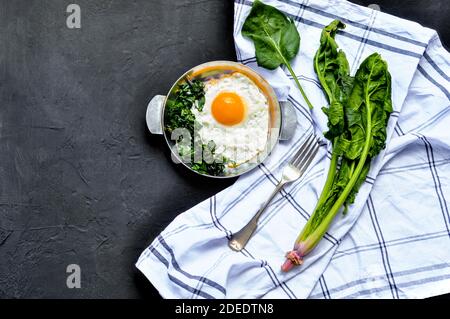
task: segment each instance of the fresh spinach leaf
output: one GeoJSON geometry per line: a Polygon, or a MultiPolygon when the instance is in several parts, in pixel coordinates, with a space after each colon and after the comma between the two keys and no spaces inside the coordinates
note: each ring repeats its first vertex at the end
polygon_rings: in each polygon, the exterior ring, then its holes
{"type": "Polygon", "coordinates": [[[296,56],[299,50],[300,42],[300,36],[293,20],[284,15],[283,13],[274,7],[264,4],[260,1],[256,0],[253,4],[251,11],[244,23],[242,30],[243,35],[253,40],[255,47],[256,57],[258,65],[271,70],[275,69],[281,65],[285,65],[292,76],[302,95],[308,106],[312,109],[313,107],[306,95],[290,63],[292,59],[296,56]]]}
{"type": "Polygon", "coordinates": [[[335,144],[342,148],[337,151],[341,161],[340,167],[336,169],[332,183],[323,190],[324,198],[321,205],[317,206],[310,219],[299,237],[299,243],[307,240],[312,243],[305,252],[309,252],[319,241],[328,228],[332,220],[344,204],[345,207],[354,202],[357,193],[366,178],[370,168],[371,159],[377,155],[385,147],[386,129],[392,108],[391,95],[391,78],[386,63],[378,53],[374,53],[363,61],[355,76],[354,85],[346,103],[345,111],[346,131],[337,138],[341,141],[335,144]]]}
{"type": "Polygon", "coordinates": [[[345,28],[345,24],[338,20],[334,20],[333,22],[322,30],[320,41],[320,46],[314,57],[314,68],[329,103],[329,108],[321,108],[328,117],[328,123],[329,131],[325,133],[325,137],[332,141],[343,133],[345,128],[344,111],[344,104],[347,99],[351,89],[353,80],[350,74],[350,68],[345,53],[339,49],[335,39],[336,34],[339,29],[345,28]]]}
{"type": "Polygon", "coordinates": [[[387,64],[378,53],[371,54],[362,62],[353,80],[349,74],[348,63],[343,52],[339,50],[334,38],[338,28],[342,28],[343,24],[338,21],[334,21],[323,30],[319,49],[315,57],[315,69],[324,91],[330,103],[329,108],[324,108],[328,121],[329,131],[324,135],[332,141],[333,149],[329,172],[323,189],[313,213],[298,237],[294,245],[294,249],[287,254],[287,259],[281,268],[286,272],[296,265],[301,264],[303,256],[309,253],[319,242],[329,227],[336,214],[344,207],[344,215],[349,205],[353,203],[360,188],[364,182],[369,171],[372,158],[378,155],[385,146],[386,134],[386,129],[392,108],[391,93],[391,78],[387,64]]]}
{"type": "Polygon", "coordinates": [[[324,188],[319,198],[316,208],[317,213],[312,216],[310,224],[304,231],[306,236],[313,231],[323,218],[323,214],[327,212],[337,195],[339,194],[342,183],[345,183],[344,179],[348,177],[349,171],[344,163],[341,162],[340,171],[337,171],[338,163],[344,150],[347,146],[342,142],[341,137],[345,135],[347,124],[344,111],[346,102],[352,87],[353,79],[350,75],[350,68],[345,53],[339,49],[335,39],[338,30],[345,28],[345,24],[335,19],[331,24],[325,27],[322,31],[320,39],[320,45],[314,57],[314,68],[329,103],[329,108],[323,107],[322,109],[328,118],[328,131],[323,134],[333,143],[333,150],[329,168],[324,188]]]}

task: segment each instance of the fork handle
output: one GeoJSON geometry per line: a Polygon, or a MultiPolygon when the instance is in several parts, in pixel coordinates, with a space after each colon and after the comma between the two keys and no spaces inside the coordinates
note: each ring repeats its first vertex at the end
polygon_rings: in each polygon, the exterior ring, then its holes
{"type": "Polygon", "coordinates": [[[257,227],[259,218],[266,209],[269,204],[278,192],[282,189],[286,182],[283,180],[278,183],[276,187],[270,196],[263,205],[247,224],[239,231],[231,236],[230,241],[229,239],[228,245],[232,250],[236,251],[240,251],[245,248],[247,243],[255,231],[257,227]]]}

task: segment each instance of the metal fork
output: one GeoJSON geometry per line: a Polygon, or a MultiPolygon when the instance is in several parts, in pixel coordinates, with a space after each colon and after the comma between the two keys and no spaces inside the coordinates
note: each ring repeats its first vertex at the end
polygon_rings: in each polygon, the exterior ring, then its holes
{"type": "Polygon", "coordinates": [[[318,140],[314,134],[311,134],[284,168],[282,174],[282,178],[268,199],[249,222],[241,230],[231,236],[228,244],[231,249],[235,251],[240,251],[244,248],[254,232],[255,232],[260,217],[276,194],[288,183],[290,183],[296,180],[302,176],[319,150],[319,145],[318,140]]]}

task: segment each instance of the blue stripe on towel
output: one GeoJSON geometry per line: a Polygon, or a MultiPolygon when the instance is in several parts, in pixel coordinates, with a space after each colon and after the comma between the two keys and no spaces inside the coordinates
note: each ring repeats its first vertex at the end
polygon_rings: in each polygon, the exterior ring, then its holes
{"type": "Polygon", "coordinates": [[[371,195],[369,195],[367,203],[369,214],[371,220],[374,228],[375,233],[379,243],[379,246],[383,263],[393,298],[399,298],[398,291],[392,271],[386,246],[385,242],[380,225],[377,218],[375,208],[372,200],[371,195]]]}
{"type": "Polygon", "coordinates": [[[191,279],[197,280],[206,284],[216,289],[225,295],[226,295],[226,289],[222,286],[216,282],[207,278],[201,276],[193,275],[187,272],[180,268],[179,264],[177,262],[173,251],[161,235],[159,235],[158,238],[159,241],[162,245],[169,253],[171,256],[171,263],[175,270],[179,272],[187,277],[191,279]]]}
{"type": "MultiPolygon", "coordinates": [[[[196,295],[203,297],[207,299],[215,299],[214,297],[202,291],[196,289],[188,285],[187,284],[171,275],[171,274],[167,273],[168,277],[172,282],[190,292],[196,295]]],[[[151,253],[161,261],[167,268],[169,267],[169,263],[155,248],[151,247],[150,248],[151,253]]]]}

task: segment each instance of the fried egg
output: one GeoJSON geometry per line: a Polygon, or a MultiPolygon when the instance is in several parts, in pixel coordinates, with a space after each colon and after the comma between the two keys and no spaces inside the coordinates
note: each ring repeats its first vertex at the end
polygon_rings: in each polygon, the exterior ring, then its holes
{"type": "Polygon", "coordinates": [[[215,154],[224,156],[229,162],[229,167],[238,166],[254,159],[265,149],[268,137],[269,123],[269,108],[268,99],[258,86],[248,77],[237,72],[212,79],[205,82],[205,101],[203,109],[199,111],[196,107],[192,107],[192,112],[200,126],[199,135],[205,145],[212,140],[216,146],[215,154]]]}

